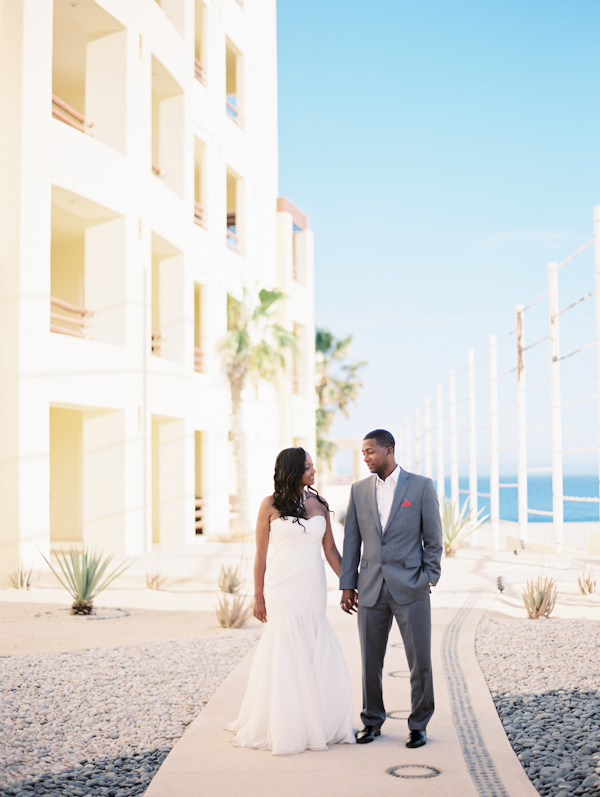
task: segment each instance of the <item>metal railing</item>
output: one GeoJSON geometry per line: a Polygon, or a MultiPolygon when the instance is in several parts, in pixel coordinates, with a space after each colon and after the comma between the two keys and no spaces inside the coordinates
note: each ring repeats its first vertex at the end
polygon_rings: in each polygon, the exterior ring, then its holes
{"type": "Polygon", "coordinates": [[[155,330],[151,332],[151,349],[152,353],[162,357],[162,351],[166,344],[166,334],[159,330],[155,330]]]}
{"type": "MultiPolygon", "coordinates": [[[[600,503],[600,483],[597,496],[564,495],[563,455],[596,451],[600,459],[600,205],[594,209],[594,237],[562,261],[548,263],[548,288],[527,305],[516,305],[516,326],[502,337],[490,334],[488,355],[476,363],[474,348],[468,348],[467,366],[459,371],[450,370],[447,391],[447,414],[445,414],[444,392],[441,385],[436,385],[436,476],[438,495],[445,496],[445,481],[444,420],[449,419],[450,499],[458,504],[460,494],[468,493],[469,509],[477,514],[479,497],[489,498],[492,548],[500,548],[499,513],[499,489],[517,489],[517,507],[519,534],[523,547],[528,543],[528,523],[530,515],[552,518],[555,550],[560,553],[564,551],[564,502],[600,503]],[[596,392],[564,402],[561,397],[561,363],[596,347],[596,392]],[[564,307],[560,308],[558,272],[589,248],[595,243],[594,270],[595,287],[564,307]],[[562,416],[564,408],[593,400],[598,402],[598,427],[593,445],[564,447],[562,437],[562,416]],[[595,339],[561,356],[559,341],[560,323],[569,311],[595,296],[595,339]],[[528,499],[528,473],[552,473],[552,510],[531,508],[528,499]],[[547,298],[549,332],[528,345],[525,341],[525,313],[547,298]],[[528,466],[528,433],[548,430],[552,465],[540,467],[528,466]],[[550,412],[550,422],[527,425],[527,402],[529,392],[546,386],[550,388],[547,402],[550,412]],[[535,353],[537,358],[544,356],[550,377],[526,385],[527,365],[526,352],[535,353]],[[517,452],[517,482],[500,482],[499,453],[513,449],[517,452]],[[498,375],[498,345],[514,344],[515,365],[498,375]],[[500,445],[499,418],[506,414],[516,427],[516,443],[500,445]],[[483,430],[489,433],[490,459],[478,458],[477,433],[483,430]],[[489,387],[484,391],[476,393],[476,370],[484,363],[489,368],[489,387]],[[485,493],[478,491],[478,468],[483,464],[490,467],[490,491],[485,493]],[[482,397],[488,397],[489,424],[477,426],[477,404],[482,397]],[[499,384],[516,397],[516,404],[499,409],[499,384]],[[456,377],[465,372],[467,379],[467,395],[457,400],[456,377]],[[468,423],[466,428],[458,430],[457,406],[467,404],[468,423]],[[468,464],[468,489],[459,489],[459,464],[468,464]],[[459,461],[459,436],[467,434],[468,459],[459,461]]],[[[431,420],[430,399],[425,399],[424,408],[415,410],[413,422],[406,420],[401,436],[400,447],[406,463],[413,463],[412,448],[414,444],[414,469],[432,478],[431,420]],[[421,417],[425,428],[421,434],[421,417]]],[[[479,536],[477,530],[471,539],[475,546],[479,536]]],[[[545,401],[543,393],[538,400],[545,401]]]]}
{"type": "Polygon", "coordinates": [[[196,224],[200,226],[205,227],[204,216],[204,211],[203,206],[199,203],[195,201],[194,208],[194,220],[196,224]]]}
{"type": "Polygon", "coordinates": [[[79,306],[74,305],[56,297],[50,297],[51,312],[50,313],[50,331],[56,333],[82,338],[86,337],[85,331],[90,328],[92,323],[93,312],[79,306]],[[57,309],[62,312],[56,312],[57,309]],[[71,315],[64,315],[68,313],[71,315]]]}
{"type": "Polygon", "coordinates": [[[226,238],[227,246],[235,251],[239,251],[240,247],[240,240],[237,234],[237,230],[236,213],[227,213],[227,223],[226,238]]]}
{"type": "Polygon", "coordinates": [[[206,78],[206,71],[204,65],[195,57],[195,78],[201,83],[205,86],[207,85],[206,78]]]}
{"type": "Polygon", "coordinates": [[[236,95],[228,95],[226,98],[226,115],[241,127],[241,117],[240,112],[237,106],[237,99],[236,95]]]}
{"type": "Polygon", "coordinates": [[[86,134],[93,135],[91,131],[93,124],[92,122],[87,122],[83,114],[52,93],[52,116],[70,126],[86,134]]]}
{"type": "Polygon", "coordinates": [[[195,496],[195,534],[198,535],[203,534],[204,524],[204,500],[199,496],[195,496]]]}

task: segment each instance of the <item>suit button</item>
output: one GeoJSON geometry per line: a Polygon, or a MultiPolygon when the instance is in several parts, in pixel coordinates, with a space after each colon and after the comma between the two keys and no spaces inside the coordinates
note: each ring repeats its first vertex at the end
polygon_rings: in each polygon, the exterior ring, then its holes
{"type": "Polygon", "coordinates": [[[386,564],[384,560],[383,562],[382,560],[381,565],[385,565],[386,564]]]}

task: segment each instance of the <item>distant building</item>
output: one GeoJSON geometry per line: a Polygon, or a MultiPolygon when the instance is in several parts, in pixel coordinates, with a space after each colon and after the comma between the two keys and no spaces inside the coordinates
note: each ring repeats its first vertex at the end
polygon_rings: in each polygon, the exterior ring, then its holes
{"type": "Polygon", "coordinates": [[[314,377],[313,242],[306,217],[286,199],[278,199],[276,0],[139,0],[130,3],[117,0],[0,0],[0,369],[0,580],[21,561],[33,563],[54,544],[80,543],[120,554],[141,554],[156,545],[178,546],[229,533],[232,484],[229,389],[215,345],[226,332],[227,293],[240,299],[243,288],[281,287],[288,297],[279,319],[298,333],[299,350],[279,383],[249,389],[245,401],[251,510],[271,488],[274,457],[280,448],[297,443],[314,450],[314,377]]]}

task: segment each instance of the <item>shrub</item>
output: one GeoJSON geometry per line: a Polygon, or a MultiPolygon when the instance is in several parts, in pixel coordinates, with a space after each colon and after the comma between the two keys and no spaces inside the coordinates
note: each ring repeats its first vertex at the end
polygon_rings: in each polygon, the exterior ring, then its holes
{"type": "Polygon", "coordinates": [[[557,588],[555,579],[551,577],[545,577],[540,576],[535,580],[528,580],[523,595],[524,603],[529,619],[537,619],[544,616],[549,617],[554,608],[557,595],[557,588]]]}
{"type": "Polygon", "coordinates": [[[10,573],[9,577],[11,586],[16,589],[29,590],[34,584],[36,577],[33,573],[33,568],[27,569],[22,563],[10,573]]]}
{"type": "Polygon", "coordinates": [[[453,557],[458,549],[460,543],[487,521],[488,516],[482,517],[483,508],[475,514],[472,509],[467,511],[468,501],[459,509],[448,497],[442,498],[441,513],[444,552],[447,557],[453,557]]]}
{"type": "Polygon", "coordinates": [[[218,621],[223,628],[240,628],[252,613],[252,606],[246,606],[246,599],[239,595],[233,595],[231,604],[228,593],[219,597],[218,606],[216,612],[218,621]]]}
{"type": "Polygon", "coordinates": [[[593,594],[597,588],[597,578],[594,573],[588,572],[584,569],[581,573],[577,575],[578,586],[582,594],[593,594]]]}
{"type": "Polygon", "coordinates": [[[231,565],[226,567],[222,564],[218,582],[218,586],[221,591],[225,593],[235,594],[239,592],[244,583],[244,579],[241,575],[239,565],[234,568],[231,565]]]}
{"type": "Polygon", "coordinates": [[[146,584],[149,589],[157,591],[163,588],[165,583],[165,579],[163,575],[160,571],[151,571],[146,573],[146,584]]]}
{"type": "Polygon", "coordinates": [[[104,556],[93,551],[85,550],[81,551],[71,548],[70,552],[56,551],[51,552],[56,558],[62,574],[58,572],[48,559],[44,558],[50,568],[61,584],[74,599],[71,609],[71,614],[78,615],[88,615],[93,613],[93,599],[130,566],[132,562],[127,562],[120,567],[105,575],[108,566],[114,555],[104,556]]]}

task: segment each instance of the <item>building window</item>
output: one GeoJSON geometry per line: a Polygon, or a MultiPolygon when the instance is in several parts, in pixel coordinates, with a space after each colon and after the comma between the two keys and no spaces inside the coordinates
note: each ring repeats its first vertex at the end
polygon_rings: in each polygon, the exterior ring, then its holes
{"type": "Polygon", "coordinates": [[[241,234],[242,226],[241,197],[242,199],[242,180],[232,170],[228,169],[226,178],[227,182],[226,193],[227,208],[226,237],[227,246],[240,254],[242,248],[241,244],[242,238],[241,234]]]}
{"type": "Polygon", "coordinates": [[[195,431],[195,496],[194,513],[195,535],[202,535],[204,532],[204,469],[203,465],[204,453],[204,434],[200,431],[195,431]]]}
{"type": "Polygon", "coordinates": [[[204,200],[205,193],[204,186],[204,176],[205,170],[204,166],[205,160],[205,144],[199,139],[195,137],[194,142],[194,219],[196,224],[202,227],[206,227],[204,200]]]}
{"type": "Polygon", "coordinates": [[[50,331],[72,337],[83,338],[119,345],[125,345],[125,219],[107,208],[55,185],[52,190],[51,221],[51,274],[50,331]]]}
{"type": "Polygon", "coordinates": [[[242,126],[242,114],[243,110],[242,103],[242,69],[243,61],[241,53],[228,38],[226,41],[226,112],[229,117],[240,126],[242,126]]]}
{"type": "Polygon", "coordinates": [[[187,331],[187,326],[184,319],[184,280],[183,257],[179,250],[160,236],[153,232],[152,237],[151,313],[151,350],[154,355],[184,365],[185,338],[187,331]]]}
{"type": "Polygon", "coordinates": [[[55,3],[53,19],[52,91],[52,117],[72,128],[91,136],[121,152],[125,151],[126,94],[125,89],[126,41],[127,33],[122,25],[94,2],[82,4],[55,3]]]}
{"type": "Polygon", "coordinates": [[[184,8],[185,0],[155,0],[156,4],[161,8],[164,13],[172,23],[180,35],[184,37],[184,8]]]}
{"type": "Polygon", "coordinates": [[[206,72],[206,44],[205,37],[207,9],[205,3],[200,0],[195,0],[195,76],[197,80],[205,86],[207,85],[206,72]]]}
{"type": "Polygon", "coordinates": [[[194,371],[201,373],[205,372],[203,336],[203,286],[197,283],[194,285],[194,371]]]}
{"type": "Polygon", "coordinates": [[[157,58],[152,57],[152,172],[179,196],[183,196],[183,122],[184,100],[182,89],[157,58]]]}

